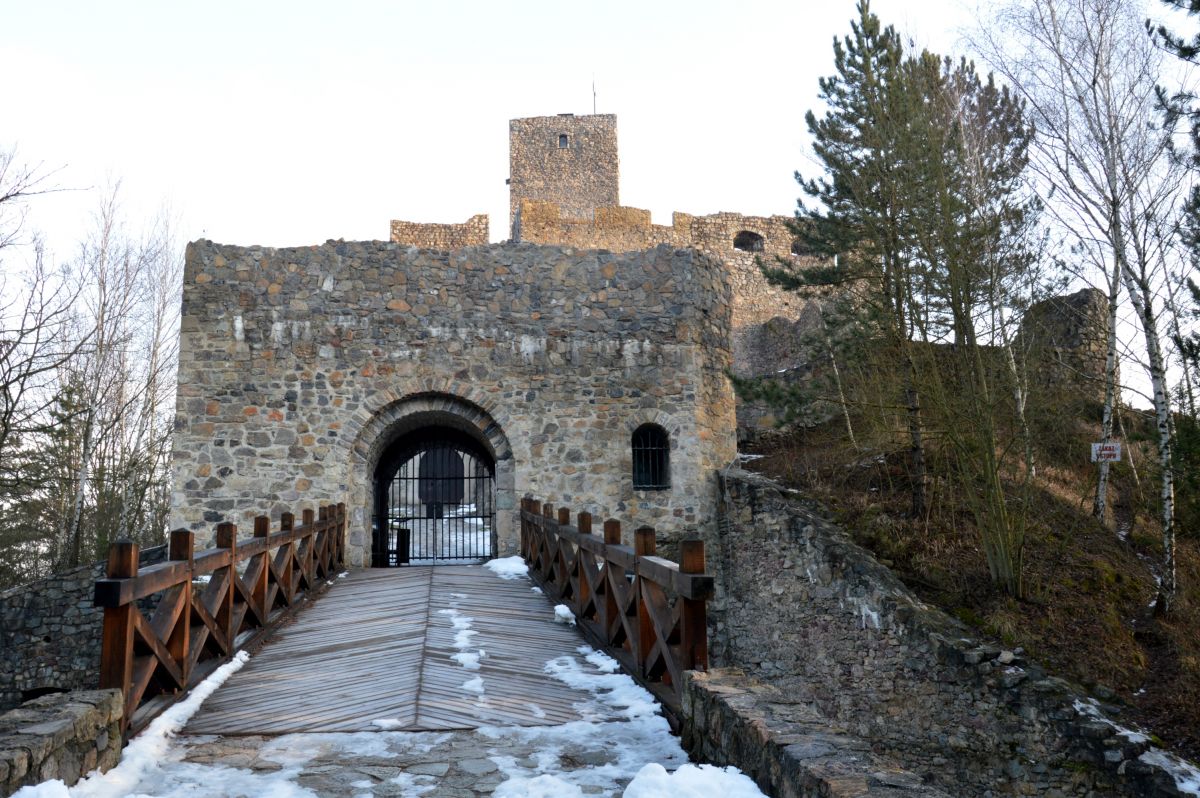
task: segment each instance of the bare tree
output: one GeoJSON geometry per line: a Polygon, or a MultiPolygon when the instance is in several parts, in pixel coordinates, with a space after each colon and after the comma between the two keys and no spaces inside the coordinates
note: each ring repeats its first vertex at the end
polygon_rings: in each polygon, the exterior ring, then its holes
{"type": "MultiPolygon", "coordinates": [[[[1161,516],[1164,551],[1158,607],[1167,611],[1175,594],[1174,527],[1170,407],[1159,325],[1162,254],[1170,239],[1164,234],[1179,208],[1181,175],[1169,167],[1171,131],[1158,124],[1155,89],[1163,58],[1144,31],[1144,10],[1130,0],[1029,0],[1002,8],[980,36],[978,47],[1026,100],[1038,131],[1032,163],[1042,180],[1044,197],[1053,218],[1101,263],[1111,305],[1102,435],[1111,440],[1115,399],[1117,293],[1123,286],[1138,315],[1145,342],[1159,432],[1159,464],[1162,475],[1161,516]]],[[[1100,464],[1093,512],[1103,520],[1108,481],[1108,464],[1100,464]]]]}

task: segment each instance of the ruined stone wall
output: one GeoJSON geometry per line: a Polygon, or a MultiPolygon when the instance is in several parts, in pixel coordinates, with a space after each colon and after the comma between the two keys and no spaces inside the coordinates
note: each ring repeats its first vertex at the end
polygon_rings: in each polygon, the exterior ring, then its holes
{"type": "MultiPolygon", "coordinates": [[[[92,604],[95,581],[104,576],[106,563],[102,561],[49,576],[31,583],[0,592],[0,710],[17,706],[28,694],[48,690],[62,691],[94,688],[98,683],[103,611],[92,604]]],[[[144,548],[139,554],[139,567],[166,561],[167,546],[144,548]]]]}
{"type": "Polygon", "coordinates": [[[591,219],[597,208],[619,206],[619,161],[615,115],[584,115],[561,114],[554,116],[510,120],[510,229],[514,240],[526,240],[519,231],[523,224],[519,212],[521,201],[528,198],[558,204],[569,218],[591,219]]]}
{"type": "Polygon", "coordinates": [[[1055,394],[1066,392],[1103,400],[1108,337],[1110,328],[1109,301],[1101,290],[1086,288],[1069,295],[1055,296],[1032,305],[1025,313],[1015,343],[1015,349],[1036,364],[1035,375],[1043,392],[1048,389],[1052,400],[1061,398],[1055,394]]]}
{"type": "Polygon", "coordinates": [[[717,597],[710,605],[711,646],[716,663],[740,667],[785,699],[765,699],[753,716],[787,720],[788,705],[803,704],[909,770],[959,796],[1005,794],[1062,796],[1070,794],[1172,796],[1180,794],[1161,766],[1164,754],[1150,750],[1149,738],[1124,731],[1105,717],[1103,707],[1016,652],[977,641],[961,623],[920,601],[888,570],[835,526],[767,480],[738,471],[725,479],[725,523],[708,560],[717,577],[717,597]]]}
{"type": "Polygon", "coordinates": [[[489,243],[489,220],[487,214],[478,214],[461,224],[418,223],[396,220],[391,220],[390,240],[395,243],[424,248],[446,250],[467,246],[485,245],[489,243]]]}
{"type": "Polygon", "coordinates": [[[740,331],[778,317],[799,319],[808,302],[795,294],[770,285],[759,270],[758,258],[771,265],[778,258],[799,266],[812,262],[809,258],[793,254],[793,237],[787,226],[791,219],[783,216],[759,217],[724,212],[706,216],[697,216],[676,212],[671,226],[653,225],[648,210],[625,207],[596,207],[594,217],[572,216],[563,206],[551,201],[524,199],[519,204],[520,225],[519,240],[543,244],[627,252],[663,245],[679,248],[693,248],[724,263],[728,272],[733,294],[734,360],[740,364],[751,358],[739,356],[740,331]],[[735,242],[743,232],[760,237],[761,251],[748,251],[735,247],[735,242]]]}
{"type": "Polygon", "coordinates": [[[499,548],[505,554],[516,548],[515,495],[529,491],[559,505],[586,503],[598,515],[617,515],[658,528],[665,539],[707,531],[715,524],[715,471],[735,455],[733,398],[725,373],[729,365],[729,284],[722,264],[695,252],[668,248],[625,254],[512,244],[432,252],[384,242],[339,242],[294,249],[241,248],[198,241],[187,249],[173,470],[173,526],[199,530],[215,519],[242,519],[340,500],[350,507],[349,556],[360,565],[370,545],[372,472],[384,445],[402,431],[427,422],[451,424],[472,434],[496,456],[499,548]],[[659,423],[671,436],[671,489],[661,491],[632,489],[632,430],[646,422],[659,423]]]}

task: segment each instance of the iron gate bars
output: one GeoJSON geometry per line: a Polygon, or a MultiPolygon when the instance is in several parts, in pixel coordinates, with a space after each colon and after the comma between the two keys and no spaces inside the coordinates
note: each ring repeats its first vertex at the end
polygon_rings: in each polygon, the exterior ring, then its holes
{"type": "Polygon", "coordinates": [[[494,555],[494,463],[475,441],[452,429],[426,428],[406,435],[387,449],[376,472],[372,566],[391,567],[413,563],[432,563],[482,560],[494,555]]]}

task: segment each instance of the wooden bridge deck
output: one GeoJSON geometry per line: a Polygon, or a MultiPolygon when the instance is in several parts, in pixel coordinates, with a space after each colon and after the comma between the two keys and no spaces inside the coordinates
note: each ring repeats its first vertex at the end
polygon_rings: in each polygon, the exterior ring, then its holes
{"type": "Polygon", "coordinates": [[[553,607],[524,579],[502,580],[480,566],[430,566],[355,571],[298,615],[295,621],[279,630],[253,659],[208,699],[186,727],[187,734],[268,735],[303,732],[379,731],[382,726],[399,731],[470,729],[486,725],[552,726],[580,719],[575,706],[581,694],[543,672],[546,661],[573,653],[584,642],[574,628],[554,621],[553,607]],[[451,658],[455,653],[486,651],[478,670],[471,670],[451,658]],[[474,635],[456,637],[467,623],[474,635]]]}

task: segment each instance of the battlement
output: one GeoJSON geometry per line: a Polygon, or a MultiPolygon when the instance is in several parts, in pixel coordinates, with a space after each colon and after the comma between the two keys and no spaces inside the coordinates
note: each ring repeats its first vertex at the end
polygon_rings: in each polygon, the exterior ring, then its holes
{"type": "Polygon", "coordinates": [[[671,226],[653,224],[649,210],[622,206],[598,207],[588,219],[569,216],[554,202],[522,199],[517,208],[514,227],[521,242],[626,252],[650,249],[660,245],[696,249],[725,263],[733,286],[733,325],[736,330],[747,325],[761,324],[775,317],[798,318],[806,302],[795,294],[769,285],[758,267],[758,257],[768,262],[778,258],[799,263],[813,260],[800,250],[789,227],[790,217],[782,216],[763,217],[724,212],[703,216],[674,212],[671,226]]]}

